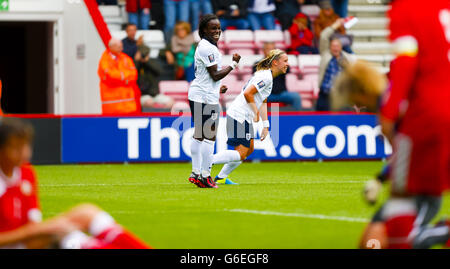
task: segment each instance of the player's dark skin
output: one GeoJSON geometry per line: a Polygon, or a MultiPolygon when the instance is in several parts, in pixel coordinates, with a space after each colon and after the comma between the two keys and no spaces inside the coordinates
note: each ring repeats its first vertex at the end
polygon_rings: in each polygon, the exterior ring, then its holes
{"type": "MultiPolygon", "coordinates": [[[[216,19],[212,20],[210,20],[207,25],[204,35],[207,40],[212,41],[215,45],[218,42],[221,34],[221,28],[220,21],[216,19]]],[[[212,65],[214,66],[207,67],[207,69],[211,77],[214,81],[218,81],[222,79],[230,73],[233,69],[231,66],[227,66],[227,67],[220,70],[217,70],[217,65],[212,65]]],[[[240,55],[235,53],[232,57],[233,61],[239,62],[241,57],[240,55]]],[[[221,86],[221,93],[225,93],[227,89],[223,90],[221,86]]]]}
{"type": "MultiPolygon", "coordinates": [[[[217,18],[209,21],[206,28],[204,32],[204,36],[207,40],[216,45],[220,38],[221,32],[222,34],[220,22],[217,18]]],[[[218,81],[222,79],[230,73],[233,69],[230,65],[218,71],[218,65],[214,65],[207,68],[208,72],[214,81],[218,81]]],[[[233,61],[239,62],[241,56],[235,53],[233,56],[233,61]]],[[[226,85],[222,85],[220,89],[220,93],[225,93],[228,89],[226,85]]],[[[215,141],[216,137],[216,131],[215,126],[211,129],[214,133],[214,136],[208,139],[215,141]]],[[[201,139],[195,139],[202,141],[205,137],[201,139]]]]}

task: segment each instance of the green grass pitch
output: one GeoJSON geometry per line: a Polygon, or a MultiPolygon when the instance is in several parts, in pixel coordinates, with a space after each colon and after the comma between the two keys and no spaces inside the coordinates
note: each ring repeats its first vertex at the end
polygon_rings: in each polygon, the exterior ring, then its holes
{"type": "MultiPolygon", "coordinates": [[[[275,249],[282,248],[355,248],[366,222],[386,198],[388,191],[387,185],[377,206],[369,206],[363,201],[361,192],[365,181],[371,178],[383,166],[381,161],[359,162],[320,162],[244,163],[229,177],[240,185],[222,185],[217,189],[201,189],[188,182],[187,178],[191,168],[189,163],[158,164],[76,165],[35,166],[40,184],[40,199],[45,219],[55,215],[79,203],[92,202],[107,210],[115,219],[155,248],[185,249],[208,248],[230,249],[239,248],[275,249]]],[[[450,197],[446,195],[439,217],[450,214],[450,197]]],[[[213,175],[217,174],[221,166],[215,166],[213,170],[213,175]]]]}

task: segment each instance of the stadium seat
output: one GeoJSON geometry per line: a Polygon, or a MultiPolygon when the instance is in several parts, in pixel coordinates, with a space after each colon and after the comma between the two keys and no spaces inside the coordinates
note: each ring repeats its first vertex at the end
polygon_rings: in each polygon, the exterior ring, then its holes
{"type": "Polygon", "coordinates": [[[121,31],[113,31],[111,32],[111,36],[120,40],[124,39],[127,36],[125,31],[119,30],[121,31]]]}
{"type": "MultiPolygon", "coordinates": [[[[157,58],[159,54],[159,50],[163,49],[167,46],[166,45],[164,41],[164,35],[162,31],[160,30],[137,30],[135,38],[138,39],[142,34],[144,38],[144,44],[145,44],[150,47],[150,57],[153,58],[157,58]]],[[[113,30],[113,25],[108,25],[111,31],[112,36],[121,40],[125,38],[126,36],[126,32],[122,30],[121,31],[113,30]]]]}
{"type": "Polygon", "coordinates": [[[291,39],[290,32],[288,30],[284,30],[283,33],[284,37],[284,41],[286,45],[286,47],[289,47],[291,44],[291,39]]]}
{"type": "Polygon", "coordinates": [[[303,79],[306,80],[311,81],[312,84],[314,89],[314,97],[317,98],[318,96],[319,90],[318,83],[319,77],[318,73],[308,73],[310,74],[305,74],[303,75],[303,79]]]}
{"type": "Polygon", "coordinates": [[[255,44],[258,48],[262,48],[264,42],[275,42],[276,48],[282,49],[286,49],[286,45],[285,41],[284,34],[281,30],[255,30],[254,33],[254,40],[255,44]]]}
{"type": "Polygon", "coordinates": [[[299,55],[298,58],[298,64],[301,72],[304,73],[318,73],[320,61],[320,55],[299,55]]]}
{"type": "Polygon", "coordinates": [[[177,101],[186,101],[187,99],[189,84],[187,81],[181,80],[169,80],[165,81],[160,81],[159,84],[159,88],[161,93],[172,97],[177,101]]]}
{"type": "Polygon", "coordinates": [[[142,34],[144,37],[144,43],[152,49],[164,49],[166,46],[164,39],[164,35],[163,31],[159,30],[138,30],[136,34],[136,38],[139,38],[142,34]]]}
{"type": "Polygon", "coordinates": [[[231,55],[225,54],[227,55],[222,55],[222,66],[224,66],[231,65],[232,61],[232,55],[231,55]]]}
{"type": "Polygon", "coordinates": [[[228,49],[244,48],[249,49],[253,49],[255,48],[253,31],[249,30],[227,30],[223,32],[222,36],[224,36],[225,46],[228,49]]]}
{"type": "Polygon", "coordinates": [[[239,95],[242,90],[243,85],[244,87],[245,82],[236,79],[236,77],[233,78],[233,76],[227,79],[228,76],[222,80],[222,85],[226,85],[228,88],[227,92],[221,96],[222,99],[225,103],[233,101],[236,97],[238,95],[239,95]]]}
{"type": "Polygon", "coordinates": [[[237,53],[242,56],[250,55],[254,55],[255,53],[253,49],[243,48],[233,48],[235,49],[230,49],[228,52],[228,54],[233,55],[235,53],[237,53]]]}
{"type": "Polygon", "coordinates": [[[297,75],[295,74],[287,74],[286,77],[286,87],[287,87],[289,91],[298,92],[306,95],[308,94],[313,95],[313,91],[314,89],[311,81],[307,80],[299,80],[297,75]]]}
{"type": "Polygon", "coordinates": [[[298,57],[294,55],[288,55],[288,60],[290,69],[290,73],[297,74],[301,73],[300,72],[300,69],[298,65],[298,57]]]}
{"type": "Polygon", "coordinates": [[[108,25],[107,23],[107,27],[110,32],[113,32],[120,31],[122,27],[120,24],[109,23],[108,25]]]}
{"type": "Polygon", "coordinates": [[[179,101],[175,102],[171,109],[172,114],[173,113],[186,112],[190,112],[190,107],[188,102],[186,101],[179,101]]]}
{"type": "Polygon", "coordinates": [[[301,8],[301,12],[308,16],[311,22],[312,22],[319,16],[320,12],[320,7],[317,5],[302,5],[301,8]]]}
{"type": "Polygon", "coordinates": [[[245,82],[238,80],[230,80],[226,82],[223,82],[222,84],[227,86],[228,88],[228,89],[227,93],[238,94],[242,91],[242,87],[244,86],[245,82]]]}
{"type": "Polygon", "coordinates": [[[233,91],[233,86],[237,83],[238,79],[237,75],[233,72],[229,74],[226,77],[221,80],[221,85],[226,85],[228,88],[228,90],[226,94],[231,93],[229,92],[233,91]]]}
{"type": "Polygon", "coordinates": [[[110,31],[120,31],[122,27],[122,24],[126,23],[126,20],[124,20],[120,7],[116,5],[104,5],[106,6],[99,5],[99,10],[101,13],[107,26],[110,31]]]}
{"type": "Polygon", "coordinates": [[[295,74],[287,74],[286,77],[286,82],[288,90],[293,92],[297,92],[300,94],[302,103],[302,108],[305,109],[309,109],[313,108],[314,101],[316,100],[318,95],[318,90],[316,93],[316,87],[313,85],[317,84],[311,81],[307,80],[299,80],[295,74]]]}
{"type": "Polygon", "coordinates": [[[121,16],[120,11],[120,7],[117,5],[99,5],[99,10],[101,13],[103,17],[119,17],[121,16]]]}
{"type": "Polygon", "coordinates": [[[252,69],[255,63],[260,60],[263,59],[263,55],[257,55],[259,54],[255,55],[248,55],[244,57],[241,58],[238,66],[237,71],[240,75],[250,74],[252,73],[252,69]]]}
{"type": "Polygon", "coordinates": [[[242,76],[242,81],[245,83],[247,83],[248,80],[249,82],[250,78],[254,75],[252,74],[246,74],[242,76]]]}

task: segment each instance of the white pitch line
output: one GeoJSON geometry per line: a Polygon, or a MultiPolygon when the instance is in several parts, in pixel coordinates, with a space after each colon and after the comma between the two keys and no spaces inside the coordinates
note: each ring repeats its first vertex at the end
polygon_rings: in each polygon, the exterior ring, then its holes
{"type": "MultiPolygon", "coordinates": [[[[68,187],[79,186],[83,187],[90,186],[138,186],[156,184],[154,183],[114,183],[110,184],[104,183],[85,183],[87,184],[79,183],[80,184],[75,183],[73,184],[40,184],[39,187],[68,187]]],[[[165,184],[163,183],[156,183],[159,184],[165,184]]]]}
{"type": "Polygon", "coordinates": [[[307,218],[312,219],[333,220],[340,221],[353,222],[366,223],[370,221],[368,219],[360,218],[356,218],[340,216],[334,216],[315,214],[290,213],[286,213],[269,211],[259,211],[255,210],[239,209],[228,209],[224,211],[226,211],[230,212],[245,213],[249,214],[266,215],[276,216],[289,217],[307,218]]]}

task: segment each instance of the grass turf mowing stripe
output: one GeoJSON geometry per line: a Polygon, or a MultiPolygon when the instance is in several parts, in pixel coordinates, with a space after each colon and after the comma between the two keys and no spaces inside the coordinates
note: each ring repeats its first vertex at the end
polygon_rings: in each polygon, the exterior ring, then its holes
{"type": "Polygon", "coordinates": [[[307,218],[314,219],[333,220],[340,221],[355,222],[364,223],[368,223],[369,221],[368,219],[360,218],[356,218],[340,216],[332,216],[316,214],[311,214],[291,213],[287,213],[268,211],[246,210],[248,209],[227,209],[229,210],[224,210],[229,212],[246,213],[250,214],[267,215],[275,216],[292,217],[307,218]]]}

